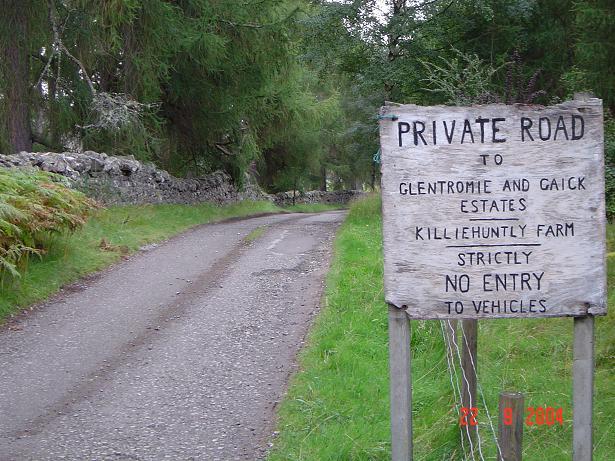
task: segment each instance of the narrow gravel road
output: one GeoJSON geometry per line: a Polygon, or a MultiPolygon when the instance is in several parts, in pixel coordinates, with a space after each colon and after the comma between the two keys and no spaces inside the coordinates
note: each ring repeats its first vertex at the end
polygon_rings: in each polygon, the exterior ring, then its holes
{"type": "Polygon", "coordinates": [[[335,230],[346,214],[342,211],[311,215],[287,214],[202,226],[138,254],[87,281],[74,286],[16,322],[0,328],[0,461],[37,460],[262,460],[275,425],[275,407],[283,395],[298,350],[318,308],[335,230]],[[258,226],[267,226],[264,234],[251,243],[244,238],[258,226]]]}

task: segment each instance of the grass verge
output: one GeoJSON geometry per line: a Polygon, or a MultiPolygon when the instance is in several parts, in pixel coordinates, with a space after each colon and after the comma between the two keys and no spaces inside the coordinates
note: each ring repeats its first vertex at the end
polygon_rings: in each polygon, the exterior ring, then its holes
{"type": "Polygon", "coordinates": [[[50,249],[40,260],[31,256],[26,272],[18,279],[10,281],[6,278],[0,287],[0,321],[18,310],[35,302],[42,300],[56,292],[64,285],[105,267],[146,244],[160,241],[196,225],[222,220],[227,218],[248,216],[253,214],[284,211],[270,202],[253,202],[246,201],[224,206],[218,206],[207,203],[196,205],[156,205],[112,207],[98,211],[83,228],[74,233],[49,236],[45,246],[50,249]]]}
{"type": "MultiPolygon", "coordinates": [[[[388,381],[387,310],[384,302],[380,202],[375,196],[354,204],[336,239],[334,260],[328,277],[324,308],[313,326],[306,347],[300,356],[301,369],[293,379],[286,398],[279,408],[278,435],[268,461],[390,460],[388,381]]],[[[503,389],[525,392],[526,406],[563,407],[564,426],[524,427],[524,461],[571,460],[572,436],[571,384],[572,352],[572,319],[488,320],[479,322],[479,379],[497,432],[497,396],[503,389]]],[[[412,321],[414,450],[415,460],[464,460],[461,450],[457,409],[454,405],[439,322],[433,321],[412,321]]],[[[613,385],[615,333],[615,258],[608,257],[610,315],[596,319],[596,355],[594,431],[595,449],[594,460],[608,461],[615,450],[615,390],[613,385]]],[[[496,451],[483,404],[478,407],[484,459],[495,459],[496,451]]],[[[615,238],[615,228],[609,227],[609,239],[615,238]]]]}
{"type": "Polygon", "coordinates": [[[246,244],[251,243],[258,239],[265,233],[267,226],[259,226],[253,230],[247,235],[243,239],[246,244]]]}

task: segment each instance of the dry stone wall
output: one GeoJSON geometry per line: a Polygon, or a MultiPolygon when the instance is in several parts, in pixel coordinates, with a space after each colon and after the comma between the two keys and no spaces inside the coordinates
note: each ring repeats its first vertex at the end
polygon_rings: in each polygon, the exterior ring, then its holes
{"type": "Polygon", "coordinates": [[[247,199],[258,200],[271,200],[270,196],[264,192],[248,178],[242,192],[236,188],[228,174],[218,171],[203,177],[192,179],[176,178],[165,171],[136,160],[133,156],[111,156],[101,153],[87,151],[83,153],[28,153],[24,152],[14,155],[0,156],[0,167],[34,167],[64,176],[71,186],[108,205],[116,204],[191,203],[210,202],[221,204],[247,199]]]}
{"type": "MultiPolygon", "coordinates": [[[[151,164],[143,163],[130,156],[112,156],[91,151],[80,153],[29,153],[23,152],[12,155],[0,155],[0,167],[34,167],[64,176],[70,186],[80,190],[106,205],[172,203],[191,204],[203,202],[222,204],[245,200],[269,200],[281,206],[293,205],[292,192],[285,192],[274,195],[270,195],[263,192],[253,178],[247,174],[242,190],[238,190],[229,175],[224,172],[218,171],[195,179],[177,178],[151,164]]],[[[314,203],[345,204],[364,193],[357,191],[312,191],[296,194],[295,203],[314,203]]]]}

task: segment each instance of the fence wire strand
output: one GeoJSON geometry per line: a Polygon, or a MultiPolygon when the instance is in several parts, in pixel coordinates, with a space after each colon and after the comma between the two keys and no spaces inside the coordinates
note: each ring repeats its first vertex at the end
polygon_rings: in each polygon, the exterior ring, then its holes
{"type": "MultiPolygon", "coordinates": [[[[454,398],[454,404],[456,409],[461,406],[461,391],[457,377],[452,351],[445,331],[446,327],[443,325],[447,324],[452,336],[455,333],[449,320],[443,321],[440,322],[446,354],[448,371],[454,398]],[[453,371],[454,370],[455,377],[453,380],[453,371]],[[456,398],[459,394],[459,400],[456,398]]],[[[463,431],[459,431],[464,460],[467,461],[467,455],[465,447],[463,431]]]]}

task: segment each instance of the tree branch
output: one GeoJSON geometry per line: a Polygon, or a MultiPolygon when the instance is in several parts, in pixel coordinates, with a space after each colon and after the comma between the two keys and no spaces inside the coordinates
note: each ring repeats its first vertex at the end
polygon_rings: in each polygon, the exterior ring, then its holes
{"type": "Polygon", "coordinates": [[[233,156],[234,154],[225,147],[224,146],[223,144],[218,143],[214,143],[214,146],[224,154],[228,156],[233,156]]]}
{"type": "Polygon", "coordinates": [[[296,7],[288,16],[278,21],[271,23],[267,24],[247,23],[235,23],[231,21],[223,19],[217,19],[221,22],[229,25],[236,28],[243,27],[241,28],[246,28],[259,29],[271,27],[285,22],[294,16],[298,12],[302,11],[300,7],[296,7]]]}
{"type": "Polygon", "coordinates": [[[54,45],[58,47],[61,50],[78,65],[89,88],[92,93],[92,95],[96,95],[96,90],[91,80],[85,67],[82,62],[73,55],[71,53],[66,47],[61,39],[58,27],[56,15],[56,11],[55,7],[54,0],[48,0],[49,14],[49,19],[51,23],[53,32],[54,40],[54,45]]]}

